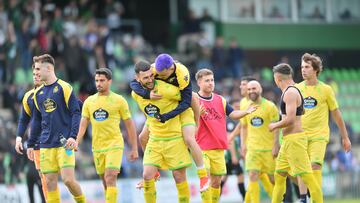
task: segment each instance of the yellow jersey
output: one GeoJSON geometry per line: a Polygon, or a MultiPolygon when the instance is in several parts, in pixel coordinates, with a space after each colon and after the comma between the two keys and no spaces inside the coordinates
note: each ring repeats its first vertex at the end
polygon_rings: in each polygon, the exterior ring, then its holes
{"type": "MultiPolygon", "coordinates": [[[[268,127],[270,123],[275,122],[279,120],[279,113],[276,105],[272,102],[262,97],[260,104],[256,104],[258,106],[257,110],[250,114],[244,117],[245,125],[247,125],[247,150],[264,151],[271,151],[273,147],[274,143],[274,133],[269,131],[268,127]]],[[[250,105],[254,104],[250,99],[250,105]]]]}
{"type": "Polygon", "coordinates": [[[305,81],[302,82],[295,85],[301,92],[303,96],[304,100],[304,105],[305,113],[302,117],[302,127],[309,136],[309,140],[315,139],[324,140],[328,141],[330,132],[329,125],[329,111],[332,111],[338,108],[338,106],[334,92],[330,86],[318,80],[318,84],[313,86],[309,86],[305,84],[305,81]]]}
{"type": "MultiPolygon", "coordinates": [[[[173,85],[177,87],[181,90],[185,89],[190,83],[190,74],[187,67],[182,64],[178,62],[175,62],[175,70],[173,74],[172,74],[165,80],[164,81],[173,85]]],[[[156,79],[160,79],[158,78],[157,78],[155,66],[156,65],[152,64],[152,69],[156,79]]]]}
{"type": "Polygon", "coordinates": [[[89,118],[92,126],[92,149],[94,152],[105,151],[124,147],[124,143],[122,135],[120,128],[120,124],[121,120],[126,120],[131,118],[131,115],[127,101],[122,96],[112,92],[110,92],[109,95],[99,96],[98,93],[91,96],[86,99],[83,105],[82,112],[82,117],[89,118]]]}
{"type": "MultiPolygon", "coordinates": [[[[239,110],[245,110],[250,106],[251,102],[251,100],[247,97],[245,97],[240,100],[240,105],[239,109],[240,108],[239,110]]],[[[245,122],[245,121],[244,117],[240,119],[240,124],[244,124],[245,122]]]]}
{"type": "Polygon", "coordinates": [[[149,127],[150,134],[150,138],[155,139],[164,140],[176,138],[181,137],[182,135],[180,118],[179,115],[163,123],[160,122],[155,118],[156,114],[163,114],[169,112],[177,107],[178,103],[181,98],[179,88],[175,86],[160,80],[155,80],[154,91],[163,96],[161,100],[152,100],[144,99],[139,95],[132,91],[132,96],[137,103],[140,109],[145,115],[147,119],[146,123],[149,127]]]}

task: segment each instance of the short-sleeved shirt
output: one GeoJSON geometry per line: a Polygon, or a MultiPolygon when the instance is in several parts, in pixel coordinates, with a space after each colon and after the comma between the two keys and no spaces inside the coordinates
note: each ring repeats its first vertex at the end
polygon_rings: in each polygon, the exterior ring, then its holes
{"type": "MultiPolygon", "coordinates": [[[[274,133],[270,132],[268,127],[270,123],[275,122],[279,120],[279,113],[276,105],[272,102],[262,97],[260,104],[257,104],[258,106],[257,110],[250,114],[244,117],[245,124],[247,125],[247,146],[248,150],[265,151],[271,151],[273,147],[274,141],[274,133]]],[[[251,101],[250,105],[254,104],[251,101]]]]}
{"type": "Polygon", "coordinates": [[[112,92],[110,92],[109,95],[103,96],[98,95],[98,93],[91,96],[86,99],[83,106],[82,113],[82,117],[89,118],[92,126],[92,147],[93,151],[104,151],[117,148],[123,148],[124,144],[122,134],[120,128],[120,124],[121,120],[126,120],[131,118],[131,115],[127,101],[122,96],[112,92]]]}
{"type": "Polygon", "coordinates": [[[146,124],[149,126],[150,136],[153,139],[170,139],[177,138],[182,136],[180,117],[179,115],[169,120],[164,123],[159,122],[156,118],[156,114],[163,114],[171,111],[176,108],[181,98],[179,88],[175,86],[160,80],[155,80],[155,84],[154,91],[163,96],[161,100],[153,100],[145,99],[140,96],[133,91],[132,96],[137,103],[141,111],[143,111],[147,119],[146,124]]]}
{"type": "Polygon", "coordinates": [[[329,111],[332,111],[338,108],[338,104],[334,92],[330,86],[323,83],[324,82],[319,81],[317,85],[311,86],[306,85],[305,81],[295,85],[301,92],[303,96],[304,100],[304,105],[305,113],[302,117],[302,127],[307,134],[309,135],[309,139],[323,139],[327,141],[329,140],[330,129],[329,128],[329,111]]]}
{"type": "MultiPolygon", "coordinates": [[[[241,99],[240,104],[240,109],[238,110],[245,110],[250,106],[251,102],[251,100],[249,98],[245,97],[241,99]]],[[[244,124],[245,122],[244,117],[240,119],[240,124],[244,124]]]]}

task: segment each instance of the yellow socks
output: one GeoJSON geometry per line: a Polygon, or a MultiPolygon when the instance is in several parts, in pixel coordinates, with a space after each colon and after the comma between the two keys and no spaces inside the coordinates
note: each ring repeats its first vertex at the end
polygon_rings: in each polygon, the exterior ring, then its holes
{"type": "Polygon", "coordinates": [[[218,203],[220,198],[220,187],[218,188],[210,187],[211,195],[212,203],[218,203]]]}
{"type": "Polygon", "coordinates": [[[76,203],[86,203],[85,197],[83,193],[82,195],[78,196],[74,197],[76,196],[73,197],[76,203]]]}
{"type": "Polygon", "coordinates": [[[203,192],[201,192],[201,195],[202,203],[212,203],[211,192],[211,190],[209,189],[203,192]]]}
{"type": "Polygon", "coordinates": [[[202,178],[207,176],[207,172],[206,168],[202,167],[204,168],[201,168],[197,169],[197,174],[199,178],[202,178]]]}
{"type": "Polygon", "coordinates": [[[60,192],[58,188],[54,191],[48,191],[48,197],[47,202],[50,203],[60,203],[60,192]]]}
{"type": "Polygon", "coordinates": [[[269,176],[265,173],[261,173],[259,177],[260,181],[261,181],[264,188],[271,200],[273,189],[274,189],[274,185],[271,182],[269,176]]]}
{"type": "Polygon", "coordinates": [[[105,194],[106,199],[106,203],[116,203],[117,201],[117,187],[107,187],[105,194]]]}
{"type": "Polygon", "coordinates": [[[286,188],[286,176],[282,176],[277,173],[274,174],[275,180],[275,185],[273,190],[272,199],[271,203],[281,203],[283,199],[283,196],[285,192],[286,188]]]}
{"type": "Polygon", "coordinates": [[[313,170],[313,174],[317,182],[320,187],[321,190],[322,188],[322,170],[321,169],[319,170],[313,170]]]}
{"type": "Polygon", "coordinates": [[[156,192],[155,183],[154,179],[152,179],[148,181],[144,180],[144,198],[146,203],[156,203],[156,192]]]}
{"type": "Polygon", "coordinates": [[[185,180],[184,182],[176,184],[176,187],[178,191],[178,202],[181,203],[189,203],[190,201],[190,190],[188,184],[187,180],[186,182],[185,180]]]}
{"type": "Polygon", "coordinates": [[[245,195],[245,197],[244,202],[247,203],[251,203],[251,200],[249,191],[247,191],[245,195]]]}
{"type": "Polygon", "coordinates": [[[322,191],[315,178],[313,174],[311,173],[305,173],[307,174],[302,174],[301,177],[303,181],[306,185],[308,188],[310,192],[311,198],[313,201],[313,203],[323,203],[323,196],[322,191]]]}
{"type": "Polygon", "coordinates": [[[260,187],[258,183],[258,181],[250,181],[249,184],[247,195],[249,195],[252,203],[260,203],[260,187]]]}

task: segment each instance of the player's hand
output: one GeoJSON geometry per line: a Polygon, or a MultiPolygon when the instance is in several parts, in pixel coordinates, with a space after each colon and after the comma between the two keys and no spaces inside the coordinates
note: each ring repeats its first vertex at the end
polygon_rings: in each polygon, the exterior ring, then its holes
{"type": "Polygon", "coordinates": [[[155,93],[155,92],[153,89],[150,93],[150,99],[153,100],[158,100],[162,98],[162,95],[155,93]]]}
{"type": "Polygon", "coordinates": [[[74,149],[78,147],[78,145],[75,139],[71,137],[67,139],[67,142],[65,146],[66,149],[70,149],[70,150],[74,149]]]}
{"type": "Polygon", "coordinates": [[[343,138],[342,141],[343,148],[345,152],[349,152],[351,149],[351,142],[349,138],[350,137],[345,137],[347,138],[343,138]]]}
{"type": "Polygon", "coordinates": [[[272,152],[273,157],[276,158],[278,155],[280,149],[280,145],[279,144],[275,144],[273,147],[272,152]]]}
{"type": "Polygon", "coordinates": [[[136,149],[132,150],[131,150],[129,157],[130,162],[131,161],[136,161],[134,160],[138,159],[138,150],[136,149]]]}
{"type": "Polygon", "coordinates": [[[16,141],[15,148],[16,152],[22,155],[23,154],[22,150],[23,152],[23,146],[21,141],[16,141]]]}
{"type": "Polygon", "coordinates": [[[270,132],[273,132],[276,128],[276,123],[270,123],[268,127],[270,132]]]}
{"type": "Polygon", "coordinates": [[[199,108],[200,106],[199,112],[200,110],[200,115],[207,114],[206,109],[201,103],[200,105],[199,108]]]}
{"type": "Polygon", "coordinates": [[[33,148],[28,148],[27,151],[27,156],[29,160],[34,161],[34,155],[33,148]]]}
{"type": "Polygon", "coordinates": [[[159,122],[164,123],[166,122],[166,118],[162,115],[158,113],[157,112],[154,116],[159,122]]]}
{"type": "Polygon", "coordinates": [[[247,114],[251,114],[252,112],[256,111],[256,110],[258,107],[258,105],[251,105],[251,107],[250,105],[246,111],[247,114]]]}

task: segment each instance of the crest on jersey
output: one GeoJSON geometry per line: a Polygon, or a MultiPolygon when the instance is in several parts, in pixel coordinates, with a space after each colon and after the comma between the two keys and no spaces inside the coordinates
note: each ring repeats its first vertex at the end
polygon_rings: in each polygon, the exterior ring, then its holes
{"type": "Polygon", "coordinates": [[[264,122],[264,120],[260,117],[253,117],[250,122],[252,126],[257,127],[262,126],[264,122]]]}
{"type": "Polygon", "coordinates": [[[304,99],[304,108],[309,109],[315,108],[317,105],[317,100],[314,98],[310,96],[309,96],[305,98],[304,99]]]}
{"type": "Polygon", "coordinates": [[[42,95],[43,93],[43,91],[40,91],[39,95],[42,95]]]}
{"type": "Polygon", "coordinates": [[[54,93],[58,92],[58,86],[55,86],[53,90],[53,94],[54,93]]]}
{"type": "Polygon", "coordinates": [[[185,75],[184,78],[185,81],[188,81],[189,80],[189,76],[187,75],[185,75]]]}
{"type": "Polygon", "coordinates": [[[105,120],[109,117],[109,113],[105,110],[101,108],[99,110],[98,108],[95,112],[94,110],[93,117],[96,121],[103,121],[105,120]]]}
{"type": "Polygon", "coordinates": [[[54,111],[57,107],[57,105],[55,101],[51,99],[47,98],[49,99],[46,99],[43,103],[43,107],[44,105],[45,112],[49,113],[54,111]]]}

